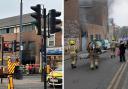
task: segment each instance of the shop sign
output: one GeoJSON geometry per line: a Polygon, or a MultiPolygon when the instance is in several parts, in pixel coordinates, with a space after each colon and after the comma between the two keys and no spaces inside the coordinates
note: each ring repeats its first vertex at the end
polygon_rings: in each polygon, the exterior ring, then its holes
{"type": "Polygon", "coordinates": [[[47,48],[47,55],[61,55],[62,53],[62,47],[57,47],[53,48],[47,48]]]}

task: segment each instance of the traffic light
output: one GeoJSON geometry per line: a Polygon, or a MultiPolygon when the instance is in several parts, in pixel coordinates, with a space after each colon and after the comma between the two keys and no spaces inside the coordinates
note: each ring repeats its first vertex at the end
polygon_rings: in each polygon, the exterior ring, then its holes
{"type": "Polygon", "coordinates": [[[3,51],[7,52],[11,52],[12,51],[11,44],[9,41],[4,41],[3,44],[3,51]]]}
{"type": "Polygon", "coordinates": [[[37,20],[33,23],[36,25],[37,29],[36,33],[37,31],[37,35],[41,35],[41,16],[42,18],[41,13],[41,6],[42,5],[38,4],[35,6],[31,6],[31,8],[34,12],[35,10],[35,13],[32,13],[31,16],[35,19],[37,20]]]}
{"type": "Polygon", "coordinates": [[[12,48],[13,52],[19,51],[20,49],[20,45],[18,41],[17,43],[15,39],[13,42],[12,40],[12,48]]]}
{"type": "Polygon", "coordinates": [[[49,12],[49,23],[50,33],[52,34],[58,32],[62,30],[60,26],[56,26],[60,24],[61,24],[61,20],[60,19],[56,19],[57,16],[58,18],[61,14],[62,13],[55,10],[56,9],[51,9],[49,12]]]}
{"type": "Polygon", "coordinates": [[[8,43],[4,43],[3,46],[3,51],[9,51],[9,44],[8,43]]]}

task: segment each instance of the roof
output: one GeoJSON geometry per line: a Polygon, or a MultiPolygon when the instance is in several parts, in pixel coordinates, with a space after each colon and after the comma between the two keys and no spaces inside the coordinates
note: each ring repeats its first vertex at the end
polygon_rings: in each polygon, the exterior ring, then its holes
{"type": "MultiPolygon", "coordinates": [[[[0,28],[8,27],[16,25],[19,25],[20,23],[20,15],[18,16],[10,17],[2,19],[0,19],[0,28]]],[[[27,23],[33,22],[34,20],[30,15],[31,13],[27,14],[24,14],[23,17],[23,22],[24,24],[27,23]]]]}

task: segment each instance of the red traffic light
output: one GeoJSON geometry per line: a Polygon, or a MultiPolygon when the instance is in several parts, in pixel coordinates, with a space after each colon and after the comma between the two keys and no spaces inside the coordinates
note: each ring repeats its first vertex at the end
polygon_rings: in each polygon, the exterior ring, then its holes
{"type": "Polygon", "coordinates": [[[4,47],[9,47],[9,43],[4,43],[4,47]]]}

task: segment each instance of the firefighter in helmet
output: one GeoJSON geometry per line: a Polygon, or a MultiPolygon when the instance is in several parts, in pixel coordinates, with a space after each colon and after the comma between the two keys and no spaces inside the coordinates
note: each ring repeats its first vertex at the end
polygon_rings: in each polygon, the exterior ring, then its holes
{"type": "Polygon", "coordinates": [[[95,67],[97,69],[98,68],[99,60],[99,52],[101,52],[101,50],[97,42],[96,43],[96,39],[94,39],[92,43],[91,41],[88,45],[87,49],[89,53],[89,56],[90,60],[89,58],[90,64],[90,68],[93,70],[95,67]]]}
{"type": "Polygon", "coordinates": [[[113,39],[112,42],[110,46],[111,56],[111,58],[115,58],[116,45],[116,44],[113,39]]]}
{"type": "Polygon", "coordinates": [[[69,46],[70,44],[69,49],[69,51],[71,59],[71,65],[72,69],[75,68],[76,68],[77,58],[77,52],[76,41],[74,40],[69,40],[69,46]]]}

